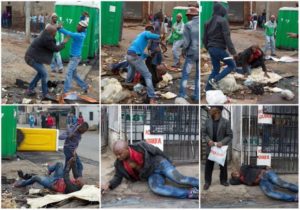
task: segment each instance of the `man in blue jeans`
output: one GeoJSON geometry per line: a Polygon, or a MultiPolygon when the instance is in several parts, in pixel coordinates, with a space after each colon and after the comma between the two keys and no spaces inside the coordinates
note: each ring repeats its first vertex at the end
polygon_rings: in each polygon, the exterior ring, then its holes
{"type": "Polygon", "coordinates": [[[49,165],[47,167],[49,176],[40,176],[36,175],[29,177],[26,178],[28,179],[22,179],[25,177],[20,177],[23,178],[15,182],[14,187],[23,187],[34,184],[36,182],[43,186],[44,187],[51,190],[62,193],[71,193],[77,191],[81,189],[83,185],[82,181],[78,178],[76,166],[75,162],[75,158],[71,158],[66,166],[66,170],[64,170],[64,165],[60,162],[55,163],[57,164],[49,165]],[[70,175],[69,175],[71,168],[73,173],[74,178],[70,179],[70,175]]]}
{"type": "Polygon", "coordinates": [[[65,47],[65,43],[69,40],[67,36],[62,43],[58,45],[56,45],[55,35],[57,31],[56,26],[49,25],[37,38],[33,40],[33,41],[27,50],[25,55],[25,59],[26,63],[37,71],[36,75],[30,83],[26,93],[27,96],[32,96],[36,95],[35,89],[40,79],[42,84],[43,99],[49,100],[54,100],[54,97],[50,96],[48,92],[47,81],[47,70],[44,66],[44,64],[51,64],[53,53],[61,51],[65,47]]]}
{"type": "Polygon", "coordinates": [[[145,27],[145,31],[139,34],[131,44],[128,49],[127,53],[127,57],[126,57],[129,64],[128,72],[126,81],[129,83],[133,81],[136,70],[137,71],[142,75],[145,80],[145,81],[147,88],[147,93],[148,97],[150,100],[150,104],[155,104],[156,102],[156,97],[154,87],[152,81],[152,76],[149,70],[146,65],[144,60],[147,56],[144,52],[144,51],[147,46],[149,40],[158,40],[160,39],[160,35],[156,34],[153,33],[154,29],[152,25],[148,25],[145,27]]]}
{"type": "Polygon", "coordinates": [[[87,122],[82,123],[84,124],[79,125],[77,124],[68,128],[66,132],[62,133],[59,137],[59,140],[65,140],[64,146],[63,150],[65,155],[65,167],[71,158],[76,157],[75,163],[77,168],[78,176],[80,179],[82,176],[83,166],[79,157],[76,153],[76,151],[79,145],[79,143],[81,140],[81,136],[88,130],[89,126],[87,122]]]}
{"type": "Polygon", "coordinates": [[[123,178],[134,182],[137,181],[147,181],[150,188],[154,193],[163,196],[178,198],[199,199],[199,180],[196,178],[184,176],[178,171],[176,169],[169,159],[159,148],[142,141],[132,145],[128,145],[126,141],[117,141],[113,146],[113,151],[117,158],[114,165],[115,167],[115,176],[107,183],[102,185],[101,188],[102,193],[112,190],[121,184],[123,178]],[[176,184],[183,185],[183,187],[177,187],[166,184],[166,179],[168,179],[176,184]]]}
{"type": "Polygon", "coordinates": [[[239,171],[232,171],[231,176],[230,184],[233,185],[246,184],[244,185],[252,186],[259,185],[264,194],[269,197],[274,199],[292,202],[298,202],[298,186],[294,184],[286,182],[279,177],[270,167],[264,166],[260,166],[242,165],[239,171]],[[277,190],[277,186],[278,187],[289,190],[295,194],[291,194],[277,190]]]}
{"type": "Polygon", "coordinates": [[[67,72],[64,84],[64,93],[65,93],[69,92],[72,87],[72,80],[74,79],[76,82],[84,92],[85,93],[87,93],[89,87],[77,74],[77,68],[81,60],[81,55],[84,42],[85,38],[86,38],[87,32],[88,23],[85,21],[80,21],[77,26],[77,32],[71,32],[61,27],[58,31],[63,34],[72,38],[72,43],[70,51],[70,58],[69,63],[67,68],[67,72]]]}
{"type": "Polygon", "coordinates": [[[213,67],[212,71],[208,79],[206,87],[206,91],[214,89],[219,89],[218,82],[226,76],[232,71],[234,70],[236,66],[234,60],[231,58],[229,58],[229,55],[226,50],[227,48],[231,54],[236,58],[236,51],[232,42],[230,35],[230,30],[229,26],[228,21],[225,17],[227,13],[226,9],[219,3],[215,3],[214,5],[212,18],[205,24],[204,30],[203,43],[205,47],[208,51],[210,56],[213,67]],[[221,61],[227,65],[220,73],[221,61]]]}
{"type": "Polygon", "coordinates": [[[184,28],[183,37],[183,54],[185,58],[185,60],[182,71],[182,77],[180,83],[179,93],[179,97],[185,98],[187,97],[186,92],[187,83],[189,76],[190,73],[194,63],[196,68],[195,86],[194,93],[192,97],[192,100],[197,101],[199,100],[199,70],[200,72],[199,65],[199,13],[198,9],[194,7],[190,7],[187,12],[186,15],[189,21],[189,22],[185,24],[184,28]]]}

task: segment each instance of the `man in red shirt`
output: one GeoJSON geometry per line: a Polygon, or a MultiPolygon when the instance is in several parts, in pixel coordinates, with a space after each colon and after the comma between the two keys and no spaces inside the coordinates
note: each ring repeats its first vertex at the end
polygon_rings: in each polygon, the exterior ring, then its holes
{"type": "Polygon", "coordinates": [[[199,199],[199,179],[192,177],[188,177],[181,174],[172,164],[168,157],[158,148],[143,141],[130,145],[125,141],[116,141],[113,147],[113,151],[117,158],[114,165],[115,167],[115,175],[109,182],[101,186],[102,193],[112,190],[121,184],[123,178],[134,182],[137,181],[147,181],[151,190],[158,195],[179,198],[199,199]],[[166,178],[177,184],[187,186],[185,187],[176,187],[165,183],[166,178]]]}
{"type": "Polygon", "coordinates": [[[270,167],[264,166],[260,166],[242,165],[239,171],[233,171],[231,174],[230,184],[235,185],[244,184],[250,186],[255,186],[259,185],[264,194],[269,197],[274,199],[293,202],[298,202],[298,186],[294,184],[286,182],[279,177],[270,167]],[[295,193],[294,195],[283,192],[276,190],[275,186],[288,190],[295,193]]]}
{"type": "Polygon", "coordinates": [[[25,187],[25,186],[34,184],[36,182],[48,189],[61,193],[65,193],[65,194],[73,192],[78,191],[82,188],[83,184],[82,180],[78,177],[77,172],[76,164],[74,164],[75,162],[75,158],[77,157],[72,157],[74,158],[71,158],[67,165],[66,169],[64,172],[64,167],[62,163],[60,162],[55,163],[57,164],[52,165],[48,165],[48,172],[49,176],[33,176],[28,179],[24,180],[25,179],[21,179],[15,182],[14,187],[25,187]],[[71,179],[70,178],[69,174],[71,169],[72,169],[74,177],[75,178],[71,179]]]}
{"type": "Polygon", "coordinates": [[[244,50],[243,52],[239,53],[235,59],[237,67],[236,68],[236,72],[241,74],[245,74],[246,75],[251,73],[251,69],[255,68],[262,67],[262,69],[265,73],[264,77],[269,77],[268,73],[267,75],[267,70],[264,60],[265,62],[264,54],[262,50],[260,49],[258,45],[252,45],[252,46],[244,50]]]}
{"type": "Polygon", "coordinates": [[[46,122],[47,128],[52,128],[54,125],[54,120],[52,116],[50,115],[52,114],[48,114],[47,119],[46,117],[46,122]]]}

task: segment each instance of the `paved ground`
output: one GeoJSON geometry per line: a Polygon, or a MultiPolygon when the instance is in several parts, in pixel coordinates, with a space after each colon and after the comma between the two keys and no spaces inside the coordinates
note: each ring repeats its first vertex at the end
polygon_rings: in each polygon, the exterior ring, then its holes
{"type": "MultiPolygon", "coordinates": [[[[206,191],[202,190],[201,195],[201,207],[204,208],[298,208],[298,202],[285,202],[272,199],[265,196],[258,186],[253,186],[251,187],[243,185],[240,185],[224,187],[224,186],[219,184],[219,175],[220,171],[218,166],[215,166],[213,173],[212,186],[206,191]]],[[[298,175],[292,174],[280,174],[280,177],[285,180],[297,184],[298,182],[298,175]]],[[[203,188],[204,180],[204,166],[202,163],[201,168],[201,182],[203,188]]],[[[232,170],[229,166],[228,175],[230,175],[232,170]]]]}
{"type": "MultiPolygon", "coordinates": [[[[279,93],[274,93],[266,92],[262,95],[257,95],[253,94],[246,88],[240,91],[236,91],[228,96],[232,98],[232,103],[241,104],[254,104],[258,103],[263,104],[298,104],[298,63],[277,63],[273,61],[266,61],[267,69],[268,69],[278,74],[283,76],[288,73],[290,77],[282,79],[277,83],[272,85],[284,89],[288,89],[292,91],[295,95],[294,99],[290,101],[285,100],[281,98],[279,93]]],[[[265,44],[265,40],[264,35],[262,30],[253,31],[249,30],[238,29],[231,31],[233,43],[238,53],[254,44],[258,44],[262,49],[265,44]]],[[[207,103],[205,99],[205,85],[209,76],[209,72],[205,72],[201,71],[201,103],[207,103]]],[[[292,51],[280,50],[276,50],[277,57],[286,56],[293,56],[298,58],[298,51],[292,51]]],[[[201,70],[202,69],[205,62],[202,62],[201,65],[202,65],[201,70]]],[[[242,84],[242,81],[236,81],[240,84],[242,84]]]]}
{"type": "MultiPolygon", "coordinates": [[[[25,36],[23,33],[5,29],[2,32],[2,76],[1,80],[2,84],[2,104],[9,104],[13,103],[17,104],[21,104],[23,98],[33,99],[30,103],[41,103],[41,86],[40,82],[36,90],[39,93],[37,97],[24,97],[24,93],[26,88],[20,88],[15,85],[17,79],[24,81],[27,87],[29,83],[37,72],[24,62],[24,56],[29,44],[25,42],[25,36]]],[[[99,66],[98,57],[94,60],[90,60],[89,63],[80,64],[77,69],[78,75],[86,81],[91,87],[90,91],[87,95],[99,100],[99,66]]],[[[64,81],[68,63],[64,63],[64,70],[63,74],[55,74],[51,73],[49,65],[44,65],[48,71],[48,79],[52,81],[57,81],[62,82],[64,81]]],[[[53,95],[60,94],[63,88],[62,84],[54,89],[49,89],[49,92],[53,94],[53,95]]],[[[81,92],[81,90],[74,81],[72,91],[81,92]]],[[[80,103],[85,103],[82,101],[74,101],[80,103]]],[[[49,101],[44,103],[50,103],[49,101]]]]}
{"type": "MultiPolygon", "coordinates": [[[[118,46],[111,47],[107,46],[102,47],[101,52],[102,52],[101,61],[102,70],[101,71],[101,79],[108,78],[114,78],[118,79],[121,83],[125,81],[120,75],[115,75],[111,73],[108,69],[109,65],[120,61],[124,60],[125,54],[126,56],[127,49],[130,44],[134,39],[138,33],[140,33],[144,30],[143,26],[136,25],[132,27],[123,27],[123,32],[122,39],[118,46]]],[[[174,79],[173,80],[173,84],[169,84],[167,87],[160,89],[157,88],[156,91],[160,91],[164,93],[169,91],[173,93],[178,94],[180,78],[181,78],[181,72],[176,73],[176,72],[169,71],[168,73],[172,75],[174,79]]],[[[143,96],[137,95],[131,88],[130,92],[131,96],[120,102],[124,104],[134,104],[143,103],[143,96]]],[[[173,61],[172,46],[168,45],[168,50],[165,54],[163,62],[169,66],[173,65],[173,61]]],[[[191,73],[190,78],[188,82],[188,88],[187,92],[190,97],[193,92],[195,73],[195,66],[191,73]]],[[[157,101],[162,104],[174,104],[175,99],[166,100],[161,98],[157,101]]],[[[193,101],[188,99],[189,103],[194,103],[193,101]]],[[[185,59],[181,58],[182,65],[185,59]]],[[[127,89],[127,87],[124,88],[127,89]]]]}
{"type": "MultiPolygon", "coordinates": [[[[158,196],[152,193],[149,188],[146,182],[137,182],[133,183],[123,180],[122,184],[113,190],[108,192],[107,194],[102,195],[101,204],[101,208],[199,208],[199,204],[198,200],[178,199],[164,197],[158,196]]],[[[111,151],[109,150],[102,154],[101,159],[101,183],[105,183],[110,180],[114,173],[114,169],[113,164],[115,158],[111,151]]],[[[178,170],[185,175],[187,175],[195,177],[199,177],[199,168],[198,164],[194,164],[190,165],[183,165],[177,166],[178,170]]]]}

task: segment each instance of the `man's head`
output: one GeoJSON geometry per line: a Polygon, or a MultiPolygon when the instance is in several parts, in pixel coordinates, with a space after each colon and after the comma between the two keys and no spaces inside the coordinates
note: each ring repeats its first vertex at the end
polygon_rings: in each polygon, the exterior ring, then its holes
{"type": "Polygon", "coordinates": [[[88,23],[85,21],[80,21],[77,26],[77,32],[84,32],[88,26],[88,23]]]}
{"type": "Polygon", "coordinates": [[[154,28],[153,25],[149,24],[148,23],[145,27],[146,32],[147,31],[150,31],[152,34],[154,32],[154,28]]]}
{"type": "Polygon", "coordinates": [[[240,179],[240,175],[239,171],[236,170],[232,172],[231,175],[230,184],[233,185],[237,185],[241,184],[240,179]]]}
{"type": "Polygon", "coordinates": [[[57,14],[56,13],[52,13],[51,18],[51,23],[56,24],[57,22],[57,14]]]}
{"type": "Polygon", "coordinates": [[[177,24],[178,23],[180,23],[182,19],[182,14],[180,13],[178,13],[176,17],[177,24]]]}
{"type": "Polygon", "coordinates": [[[219,120],[221,118],[222,114],[223,106],[212,106],[210,110],[210,114],[213,120],[219,120]]]}
{"type": "Polygon", "coordinates": [[[78,132],[81,134],[85,133],[89,128],[89,126],[87,122],[85,122],[81,124],[78,128],[78,132]]]}
{"type": "Polygon", "coordinates": [[[52,36],[55,37],[57,30],[57,28],[56,27],[52,25],[48,25],[45,30],[52,36]]]}
{"type": "Polygon", "coordinates": [[[187,18],[189,21],[192,20],[193,17],[198,16],[199,16],[199,12],[198,8],[194,7],[189,7],[189,8],[186,14],[187,18]]]}
{"type": "Polygon", "coordinates": [[[164,21],[163,20],[163,15],[161,11],[157,13],[154,15],[154,20],[156,20],[160,22],[164,21]]]}
{"type": "Polygon", "coordinates": [[[272,23],[276,20],[276,19],[275,15],[271,15],[271,18],[270,19],[272,23]]]}
{"type": "Polygon", "coordinates": [[[259,46],[257,45],[252,45],[251,48],[252,52],[254,52],[258,50],[259,48],[259,46]]]}
{"type": "Polygon", "coordinates": [[[118,160],[122,161],[128,159],[129,157],[129,150],[127,141],[116,141],[113,146],[113,151],[116,156],[118,160]]]}
{"type": "Polygon", "coordinates": [[[220,3],[215,3],[213,9],[213,15],[217,15],[223,17],[225,17],[227,13],[227,9],[220,3]]]}

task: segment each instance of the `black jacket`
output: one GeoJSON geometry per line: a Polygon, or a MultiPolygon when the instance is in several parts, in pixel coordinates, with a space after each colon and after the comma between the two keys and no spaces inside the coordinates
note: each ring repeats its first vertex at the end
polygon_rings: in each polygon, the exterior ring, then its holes
{"type": "Polygon", "coordinates": [[[266,170],[266,166],[258,166],[246,165],[242,165],[240,169],[240,176],[241,174],[244,178],[244,180],[243,184],[250,186],[252,186],[254,185],[257,178],[260,174],[262,170],[266,170]]]}
{"type": "Polygon", "coordinates": [[[59,45],[56,45],[56,41],[54,37],[52,37],[48,31],[44,30],[37,38],[35,38],[27,50],[25,56],[25,60],[27,64],[31,65],[31,61],[33,60],[38,63],[45,64],[51,64],[52,59],[53,57],[53,53],[62,50],[65,46],[64,42],[59,45]]]}
{"type": "MultiPolygon", "coordinates": [[[[155,156],[161,156],[171,162],[167,156],[158,148],[145,142],[142,141],[135,144],[128,146],[135,150],[144,154],[144,165],[140,172],[139,176],[141,180],[147,180],[150,175],[152,175],[155,168],[155,156]]],[[[121,184],[123,177],[131,181],[137,181],[131,177],[126,170],[123,165],[122,161],[116,160],[114,164],[115,168],[115,174],[113,178],[109,181],[110,186],[110,190],[115,188],[119,185],[121,184]]]]}
{"type": "Polygon", "coordinates": [[[256,68],[261,66],[264,72],[266,72],[267,71],[264,60],[264,52],[260,49],[262,55],[256,60],[255,60],[250,63],[249,62],[250,59],[252,54],[252,47],[249,47],[242,52],[238,54],[236,61],[236,65],[239,67],[243,67],[244,72],[246,72],[246,67],[249,66],[252,68],[256,68]]]}
{"type": "Polygon", "coordinates": [[[77,167],[75,162],[71,162],[73,163],[71,164],[68,162],[67,166],[64,171],[64,181],[66,185],[65,192],[66,194],[81,190],[82,187],[75,184],[71,182],[70,178],[70,174],[71,168],[73,173],[74,178],[78,178],[78,176],[77,167]]]}
{"type": "Polygon", "coordinates": [[[232,55],[236,55],[236,51],[232,42],[230,35],[230,30],[229,25],[227,19],[223,18],[226,16],[227,12],[225,8],[219,3],[215,3],[214,5],[212,18],[206,23],[205,24],[204,30],[203,43],[205,47],[207,50],[212,47],[224,49],[228,48],[228,50],[232,55]]]}

